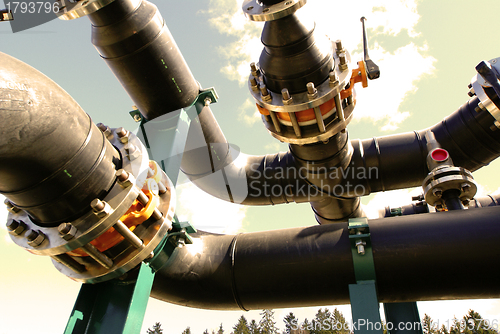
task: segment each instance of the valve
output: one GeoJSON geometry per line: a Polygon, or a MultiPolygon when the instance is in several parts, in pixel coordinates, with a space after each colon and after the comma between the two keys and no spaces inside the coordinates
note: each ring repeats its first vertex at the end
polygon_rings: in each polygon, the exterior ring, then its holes
{"type": "Polygon", "coordinates": [[[464,209],[463,205],[467,206],[469,202],[475,195],[477,191],[477,187],[470,171],[461,167],[455,167],[448,151],[440,147],[432,132],[428,130],[425,135],[428,153],[427,158],[427,165],[430,172],[423,182],[424,196],[426,202],[430,205],[436,207],[436,210],[441,211],[459,209],[464,209]]]}
{"type": "Polygon", "coordinates": [[[500,56],[499,58],[495,58],[488,61],[481,61],[476,67],[477,74],[473,77],[469,86],[469,96],[477,96],[479,102],[475,112],[487,111],[492,115],[495,120],[491,126],[491,130],[494,131],[500,128],[500,84],[499,80],[500,76],[500,56]]]}
{"type": "Polygon", "coordinates": [[[258,63],[254,62],[250,64],[250,72],[248,86],[266,127],[272,136],[283,142],[300,145],[326,142],[338,133],[345,131],[352,118],[356,102],[355,83],[360,82],[367,88],[367,79],[375,79],[380,73],[377,66],[369,58],[366,43],[366,35],[364,31],[365,47],[365,60],[360,61],[357,68],[352,68],[350,55],[339,40],[333,41],[315,32],[314,24],[297,15],[296,11],[306,3],[302,0],[275,1],[259,4],[258,0],[248,0],[243,3],[243,10],[247,17],[254,21],[266,21],[262,36],[264,48],[258,63]],[[276,32],[287,32],[277,38],[276,32]],[[293,68],[286,65],[294,62],[293,68]]]}
{"type": "Polygon", "coordinates": [[[10,21],[14,20],[14,18],[11,10],[5,9],[1,10],[0,11],[0,22],[6,21],[10,21]]]}
{"type": "Polygon", "coordinates": [[[366,72],[369,79],[372,80],[376,79],[380,77],[380,71],[378,65],[375,64],[370,58],[368,52],[368,46],[366,30],[365,23],[366,19],[363,15],[360,20],[362,22],[363,36],[364,61],[366,64],[366,72]]]}

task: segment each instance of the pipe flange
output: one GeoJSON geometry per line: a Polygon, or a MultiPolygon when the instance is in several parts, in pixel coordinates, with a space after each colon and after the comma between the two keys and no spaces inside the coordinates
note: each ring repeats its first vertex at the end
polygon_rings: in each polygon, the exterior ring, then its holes
{"type": "Polygon", "coordinates": [[[448,190],[459,190],[460,192],[459,197],[461,201],[470,200],[474,197],[477,191],[477,187],[470,171],[464,168],[460,167],[445,166],[436,168],[424,179],[423,185],[425,201],[431,206],[435,206],[439,204],[443,205],[444,201],[442,198],[443,193],[448,190]]]}
{"type": "Polygon", "coordinates": [[[242,6],[242,9],[244,13],[250,20],[255,21],[270,21],[279,19],[290,15],[296,12],[300,8],[306,4],[307,0],[285,0],[275,4],[269,6],[260,4],[258,0],[245,0],[242,6]]]}
{"type": "MultiPolygon", "coordinates": [[[[59,19],[64,20],[70,20],[79,18],[93,13],[110,4],[116,0],[78,0],[70,2],[70,0],[56,0],[54,6],[60,9],[56,13],[59,19]]],[[[140,4],[142,0],[131,0],[134,4],[135,8],[140,4]]]]}
{"type": "MultiPolygon", "coordinates": [[[[251,64],[252,73],[249,77],[248,83],[250,92],[254,98],[263,117],[264,124],[272,136],[283,142],[301,145],[314,143],[322,141],[326,141],[334,135],[345,129],[352,119],[352,114],[355,104],[355,92],[353,88],[351,92],[344,91],[350,81],[352,73],[347,69],[351,59],[349,53],[344,51],[340,53],[332,52],[334,63],[328,79],[316,87],[311,82],[304,86],[305,92],[290,94],[286,88],[279,93],[268,90],[263,84],[258,88],[258,81],[263,83],[264,79],[255,64],[251,64]]],[[[332,43],[332,49],[335,50],[336,44],[332,43]]]]}
{"type": "MultiPolygon", "coordinates": [[[[256,78],[252,75],[249,76],[248,84],[249,90],[256,102],[260,106],[265,109],[277,112],[297,112],[320,106],[322,104],[332,99],[344,89],[351,79],[351,70],[340,70],[340,59],[336,52],[332,52],[334,60],[334,67],[332,72],[334,72],[339,83],[331,83],[328,79],[316,87],[318,96],[311,100],[308,95],[307,90],[302,93],[292,94],[292,103],[286,105],[283,101],[281,92],[268,91],[271,98],[266,101],[259,90],[255,90],[252,85],[252,78],[256,79],[259,83],[264,79],[260,76],[256,78]]],[[[345,51],[347,65],[351,63],[351,57],[349,53],[345,51]]],[[[335,50],[335,44],[332,43],[333,50],[335,50]]]]}
{"type": "MultiPolygon", "coordinates": [[[[10,235],[13,241],[33,254],[51,256],[57,269],[74,280],[82,282],[94,283],[118,277],[148,258],[167,233],[171,225],[175,209],[175,194],[173,185],[164,172],[160,170],[161,188],[168,190],[159,195],[160,202],[156,209],[163,213],[162,217],[151,222],[147,227],[138,225],[134,232],[143,242],[145,247],[138,249],[132,249],[125,247],[116,258],[112,259],[112,265],[107,268],[87,257],[71,256],[65,253],[87,246],[92,241],[108,231],[127,211],[142,192],[142,188],[146,186],[150,169],[149,158],[146,149],[139,139],[132,133],[128,133],[128,143],[122,143],[116,129],[111,129],[112,135],[108,137],[112,145],[120,151],[122,158],[122,169],[129,175],[130,183],[116,182],[108,193],[101,201],[105,204],[101,212],[93,212],[89,207],[89,211],[76,220],[69,222],[69,235],[62,236],[58,227],[40,227],[23,211],[9,214],[7,225],[15,220],[24,224],[25,228],[22,233],[10,235]],[[45,236],[41,243],[35,244],[28,239],[30,231],[38,231],[45,236]],[[127,156],[126,146],[134,145],[136,155],[132,158],[127,156]]],[[[157,183],[155,189],[149,189],[154,192],[159,192],[157,183]]],[[[113,247],[118,247],[122,242],[113,247]]]]}
{"type": "MultiPolygon", "coordinates": [[[[272,136],[282,142],[293,144],[302,145],[328,141],[331,137],[345,129],[350,122],[351,122],[355,105],[351,104],[343,107],[343,111],[344,117],[344,121],[341,120],[335,111],[329,118],[324,119],[326,132],[323,133],[319,132],[316,124],[303,127],[301,125],[301,137],[297,136],[293,128],[287,126],[282,128],[280,132],[277,132],[273,123],[262,116],[262,119],[267,129],[272,136]]],[[[353,94],[355,97],[355,92],[353,89],[353,94]]]]}
{"type": "MultiPolygon", "coordinates": [[[[482,109],[486,109],[495,119],[495,120],[500,122],[500,109],[490,98],[485,91],[486,88],[492,88],[491,84],[486,81],[480,74],[476,74],[471,80],[471,94],[475,94],[478,98],[480,102],[479,107],[482,109]]],[[[489,60],[489,64],[500,74],[500,57],[489,60]]]]}

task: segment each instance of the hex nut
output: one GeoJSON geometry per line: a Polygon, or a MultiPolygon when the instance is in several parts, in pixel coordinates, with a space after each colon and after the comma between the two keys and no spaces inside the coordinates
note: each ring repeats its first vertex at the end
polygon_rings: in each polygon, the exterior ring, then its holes
{"type": "Polygon", "coordinates": [[[28,241],[28,245],[32,247],[39,247],[43,242],[46,238],[46,235],[42,232],[40,230],[34,231],[36,230],[31,230],[27,235],[26,237],[28,241]]]}
{"type": "Polygon", "coordinates": [[[23,221],[11,220],[13,221],[8,221],[6,225],[9,231],[9,233],[20,236],[27,228],[27,226],[23,221]]]}
{"type": "Polygon", "coordinates": [[[138,158],[141,154],[140,150],[134,145],[130,143],[127,143],[124,148],[128,154],[128,157],[130,161],[132,161],[138,158]]]}
{"type": "Polygon", "coordinates": [[[16,214],[20,212],[22,210],[14,205],[10,200],[6,199],[5,198],[4,203],[6,206],[8,211],[14,214],[16,214]]]}
{"type": "Polygon", "coordinates": [[[134,184],[133,183],[132,181],[133,179],[130,173],[126,172],[124,169],[120,169],[116,171],[115,176],[117,177],[117,181],[119,185],[123,188],[127,188],[134,184]]]}
{"type": "Polygon", "coordinates": [[[110,214],[111,212],[111,208],[109,204],[104,201],[101,201],[97,198],[92,201],[91,206],[95,215],[100,218],[102,218],[110,214]]]}
{"type": "Polygon", "coordinates": [[[120,127],[115,130],[115,131],[119,141],[123,144],[124,144],[128,143],[129,139],[129,131],[128,131],[122,127],[120,127]]]}
{"type": "Polygon", "coordinates": [[[63,223],[58,226],[58,230],[61,235],[62,238],[67,241],[72,239],[76,236],[77,230],[77,228],[70,223],[63,223]]]}
{"type": "Polygon", "coordinates": [[[339,68],[342,72],[348,69],[348,65],[346,61],[346,55],[345,53],[341,53],[339,56],[339,68]]]}
{"type": "Polygon", "coordinates": [[[442,196],[442,190],[439,188],[437,188],[433,190],[433,195],[439,198],[442,196]]]}

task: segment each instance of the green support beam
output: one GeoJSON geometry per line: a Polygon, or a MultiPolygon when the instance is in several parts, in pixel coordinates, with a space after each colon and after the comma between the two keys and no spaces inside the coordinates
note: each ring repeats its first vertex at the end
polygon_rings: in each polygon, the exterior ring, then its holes
{"type": "MultiPolygon", "coordinates": [[[[64,334],[139,334],[141,329],[154,278],[155,272],[164,265],[179,243],[193,243],[188,233],[197,232],[188,222],[179,222],[175,216],[172,229],[154,251],[155,256],[150,260],[149,264],[143,262],[140,266],[125,275],[123,280],[117,279],[95,284],[83,284],[65,330],[64,334]]],[[[187,138],[190,122],[195,119],[205,105],[216,102],[218,97],[214,89],[208,89],[201,92],[192,106],[169,113],[151,121],[143,120],[139,111],[135,110],[130,113],[136,122],[141,122],[138,136],[148,149],[149,157],[159,163],[174,185],[176,185],[187,138]]]]}
{"type": "Polygon", "coordinates": [[[349,284],[349,290],[354,333],[357,334],[383,334],[382,324],[380,316],[376,285],[376,278],[368,221],[366,218],[349,219],[349,224],[348,228],[354,267],[355,277],[357,284],[349,284]]]}
{"type": "Polygon", "coordinates": [[[388,329],[389,334],[423,334],[421,322],[416,302],[408,302],[404,303],[384,303],[384,310],[387,324],[391,324],[388,329]]]}
{"type": "Polygon", "coordinates": [[[108,334],[112,333],[129,334],[135,334],[140,333],[154,277],[154,272],[147,264],[142,263],[138,269],[137,278],[134,280],[122,280],[117,279],[97,284],[83,284],[65,330],[63,334],[108,334]]]}

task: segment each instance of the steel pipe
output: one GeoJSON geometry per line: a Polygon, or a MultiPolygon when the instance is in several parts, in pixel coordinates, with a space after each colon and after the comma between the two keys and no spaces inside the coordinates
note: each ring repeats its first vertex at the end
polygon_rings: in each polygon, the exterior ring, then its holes
{"type": "MultiPolygon", "coordinates": [[[[228,188],[238,194],[239,203],[246,205],[270,205],[293,202],[320,201],[326,196],[333,196],[340,200],[353,197],[365,196],[371,193],[420,186],[428,173],[426,162],[427,152],[425,134],[430,128],[440,145],[450,153],[455,165],[474,171],[488,164],[500,155],[500,131],[494,131],[489,128],[495,119],[486,111],[475,112],[478,102],[477,98],[473,98],[441,122],[428,129],[412,132],[363,140],[349,140],[352,147],[352,158],[343,170],[330,170],[344,175],[338,178],[325,179],[323,185],[328,185],[331,189],[337,185],[339,191],[332,194],[319,187],[311,185],[314,181],[300,174],[301,166],[313,163],[321,157],[314,148],[304,147],[302,152],[313,155],[304,156],[298,153],[305,160],[300,163],[294,154],[300,150],[301,146],[291,146],[291,152],[262,156],[248,156],[230,148],[209,107],[205,108],[200,115],[199,124],[195,123],[190,129],[188,148],[184,155],[181,168],[191,180],[195,184],[208,193],[225,200],[229,200],[228,188]],[[224,170],[227,182],[221,177],[215,177],[224,170]],[[273,194],[268,189],[274,189],[273,194]]],[[[316,144],[316,150],[323,153],[325,159],[333,152],[329,145],[320,144],[316,144]]]]}
{"type": "Polygon", "coordinates": [[[190,70],[156,6],[148,1],[136,0],[118,0],[89,15],[92,25],[92,41],[102,57],[113,72],[145,118],[150,120],[172,111],[189,106],[193,103],[199,92],[199,85],[190,70]]]}
{"type": "MultiPolygon", "coordinates": [[[[151,297],[185,306],[209,309],[254,309],[317,306],[349,303],[348,285],[355,283],[351,250],[346,223],[340,223],[300,228],[230,235],[201,234],[197,236],[193,245],[178,249],[156,276],[151,297]]],[[[495,265],[500,248],[497,241],[500,236],[500,206],[475,209],[413,215],[371,220],[369,222],[379,297],[380,302],[402,302],[447,299],[500,298],[500,286],[498,282],[500,268],[495,265]],[[465,264],[477,268],[488,268],[479,275],[475,270],[462,270],[459,275],[450,275],[465,264]]]]}
{"type": "Polygon", "coordinates": [[[60,87],[33,67],[0,52],[0,100],[2,100],[0,130],[0,193],[7,197],[13,205],[28,212],[42,226],[54,226],[59,223],[75,219],[90,209],[88,205],[93,198],[103,198],[114,182],[115,168],[121,168],[121,160],[119,154],[79,105],[60,87]]]}

